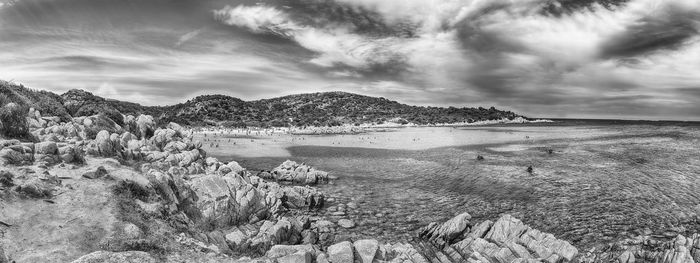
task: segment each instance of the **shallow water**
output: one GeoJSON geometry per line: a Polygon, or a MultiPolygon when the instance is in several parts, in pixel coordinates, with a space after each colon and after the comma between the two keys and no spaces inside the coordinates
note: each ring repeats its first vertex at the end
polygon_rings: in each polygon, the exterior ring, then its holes
{"type": "Polygon", "coordinates": [[[647,228],[660,234],[672,230],[678,232],[698,230],[697,215],[700,211],[700,170],[699,135],[697,127],[634,125],[514,126],[501,127],[437,128],[410,128],[352,135],[298,136],[281,134],[248,138],[206,137],[220,146],[206,149],[211,155],[223,160],[235,160],[251,170],[271,169],[287,159],[308,163],[339,178],[329,185],[320,186],[333,200],[326,214],[335,211],[338,205],[346,206],[347,216],[359,225],[344,232],[351,237],[375,237],[384,241],[409,240],[416,229],[432,221],[445,220],[464,211],[468,212],[478,221],[497,218],[501,213],[510,213],[534,227],[554,234],[584,248],[633,235],[647,228]],[[534,174],[526,173],[526,167],[532,165],[534,174]],[[476,160],[478,154],[486,158],[481,161],[476,160]]]}

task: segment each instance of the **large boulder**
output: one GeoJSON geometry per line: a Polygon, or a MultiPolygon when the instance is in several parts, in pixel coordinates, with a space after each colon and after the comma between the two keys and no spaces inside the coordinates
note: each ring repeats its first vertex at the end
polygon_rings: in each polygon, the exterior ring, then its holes
{"type": "Polygon", "coordinates": [[[91,142],[90,148],[88,153],[95,155],[106,157],[113,157],[118,155],[120,148],[118,140],[118,135],[114,134],[110,134],[107,130],[103,130],[98,132],[95,140],[91,142]]]}
{"type": "Polygon", "coordinates": [[[372,263],[374,260],[379,248],[379,244],[377,240],[371,239],[365,239],[363,240],[358,240],[353,243],[355,249],[362,263],[372,263]]]}
{"type": "Polygon", "coordinates": [[[16,140],[2,140],[0,143],[0,163],[4,165],[26,165],[30,164],[34,162],[34,144],[23,144],[16,140]]]}
{"type": "Polygon", "coordinates": [[[500,262],[529,262],[533,260],[551,262],[571,262],[578,254],[578,250],[566,241],[556,239],[553,235],[541,232],[526,225],[519,220],[507,214],[500,217],[496,222],[486,221],[473,227],[469,222],[470,216],[465,213],[457,216],[442,224],[432,223],[421,231],[420,236],[426,240],[435,244],[443,250],[439,254],[465,261],[500,262]]]}
{"type": "Polygon", "coordinates": [[[154,136],[150,139],[153,143],[159,150],[163,150],[163,149],[169,142],[180,140],[180,133],[174,130],[170,129],[159,129],[154,132],[154,136]]]}
{"type": "Polygon", "coordinates": [[[135,121],[140,133],[140,138],[146,138],[146,139],[150,138],[153,134],[155,130],[156,124],[152,116],[148,115],[139,115],[136,119],[135,121]]]}
{"type": "Polygon", "coordinates": [[[244,178],[236,174],[230,174],[225,176],[213,175],[205,175],[193,178],[185,183],[192,191],[194,203],[193,204],[198,212],[198,218],[203,221],[209,222],[216,226],[225,227],[267,218],[270,214],[266,194],[244,180],[244,178]]]}
{"type": "Polygon", "coordinates": [[[270,173],[266,173],[265,179],[273,179],[281,181],[287,181],[302,184],[313,184],[324,183],[328,181],[328,173],[316,169],[307,165],[303,164],[299,164],[293,161],[287,160],[277,167],[270,173]]]}
{"type": "Polygon", "coordinates": [[[54,189],[52,185],[36,177],[33,177],[23,182],[17,186],[17,191],[30,197],[37,198],[41,198],[52,197],[54,189]]]}
{"type": "Polygon", "coordinates": [[[353,247],[352,243],[347,241],[346,241],[332,245],[327,248],[328,260],[332,263],[354,263],[354,256],[353,247]]]}
{"type": "MultiPolygon", "coordinates": [[[[256,184],[258,188],[266,192],[271,196],[280,201],[280,205],[286,208],[293,209],[318,209],[323,207],[325,202],[325,196],[322,192],[308,186],[282,186],[276,183],[258,181],[253,184],[256,184]]],[[[255,181],[256,177],[252,177],[250,181],[255,181]]]]}
{"type": "Polygon", "coordinates": [[[470,227],[470,222],[471,216],[467,213],[463,213],[441,224],[433,223],[430,224],[426,227],[420,230],[420,236],[427,239],[440,239],[445,242],[450,243],[459,236],[466,230],[470,227]]]}
{"type": "Polygon", "coordinates": [[[35,144],[35,153],[37,154],[41,154],[54,155],[58,154],[58,148],[56,143],[54,142],[41,142],[35,144]]]}

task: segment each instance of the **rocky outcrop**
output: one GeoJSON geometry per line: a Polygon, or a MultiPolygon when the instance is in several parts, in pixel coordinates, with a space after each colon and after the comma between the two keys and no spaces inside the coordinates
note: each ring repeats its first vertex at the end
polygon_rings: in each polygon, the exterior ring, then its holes
{"type": "Polygon", "coordinates": [[[257,222],[270,216],[270,204],[266,194],[255,187],[238,174],[229,174],[224,176],[214,175],[204,175],[195,177],[185,182],[185,186],[189,188],[192,195],[193,205],[200,214],[195,216],[203,221],[209,222],[218,227],[225,227],[250,222],[257,222]]]}
{"type": "Polygon", "coordinates": [[[463,213],[442,224],[432,223],[420,231],[419,236],[427,241],[424,245],[428,251],[432,251],[433,257],[439,260],[447,260],[451,262],[529,262],[533,261],[540,262],[571,262],[578,254],[578,250],[566,241],[557,239],[552,235],[530,228],[519,220],[509,215],[504,215],[495,222],[485,221],[477,225],[471,225],[469,214],[463,213]]]}
{"type": "Polygon", "coordinates": [[[643,262],[666,263],[693,263],[700,262],[700,234],[696,233],[687,237],[679,234],[674,237],[648,236],[650,235],[639,236],[621,241],[606,247],[596,248],[580,256],[578,260],[583,263],[604,262],[617,262],[622,263],[643,262]]]}
{"type": "Polygon", "coordinates": [[[262,172],[257,175],[264,179],[268,179],[291,182],[301,184],[315,184],[328,182],[328,173],[323,171],[318,170],[305,164],[299,164],[293,161],[287,160],[270,172],[262,172]]]}

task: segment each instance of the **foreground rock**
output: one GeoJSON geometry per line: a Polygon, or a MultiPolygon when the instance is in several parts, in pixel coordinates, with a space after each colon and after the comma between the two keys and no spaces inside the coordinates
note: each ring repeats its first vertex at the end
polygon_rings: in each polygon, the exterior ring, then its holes
{"type": "Polygon", "coordinates": [[[543,262],[571,262],[578,254],[578,250],[566,241],[557,239],[551,234],[543,233],[524,224],[519,220],[509,215],[504,215],[495,222],[485,221],[477,225],[472,225],[468,214],[464,213],[442,224],[432,223],[420,231],[420,237],[427,241],[423,245],[434,253],[434,259],[439,261],[446,260],[453,262],[543,262]]]}

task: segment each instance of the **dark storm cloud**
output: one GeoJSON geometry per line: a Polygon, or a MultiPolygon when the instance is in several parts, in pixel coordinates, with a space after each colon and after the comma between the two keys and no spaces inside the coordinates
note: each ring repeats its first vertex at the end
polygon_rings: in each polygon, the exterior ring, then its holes
{"type": "Polygon", "coordinates": [[[694,37],[698,36],[700,23],[700,13],[696,10],[680,10],[675,8],[662,14],[643,18],[636,22],[628,28],[623,33],[613,37],[604,44],[601,51],[602,57],[632,57],[647,54],[645,53],[669,50],[673,50],[681,47],[694,37]]]}

